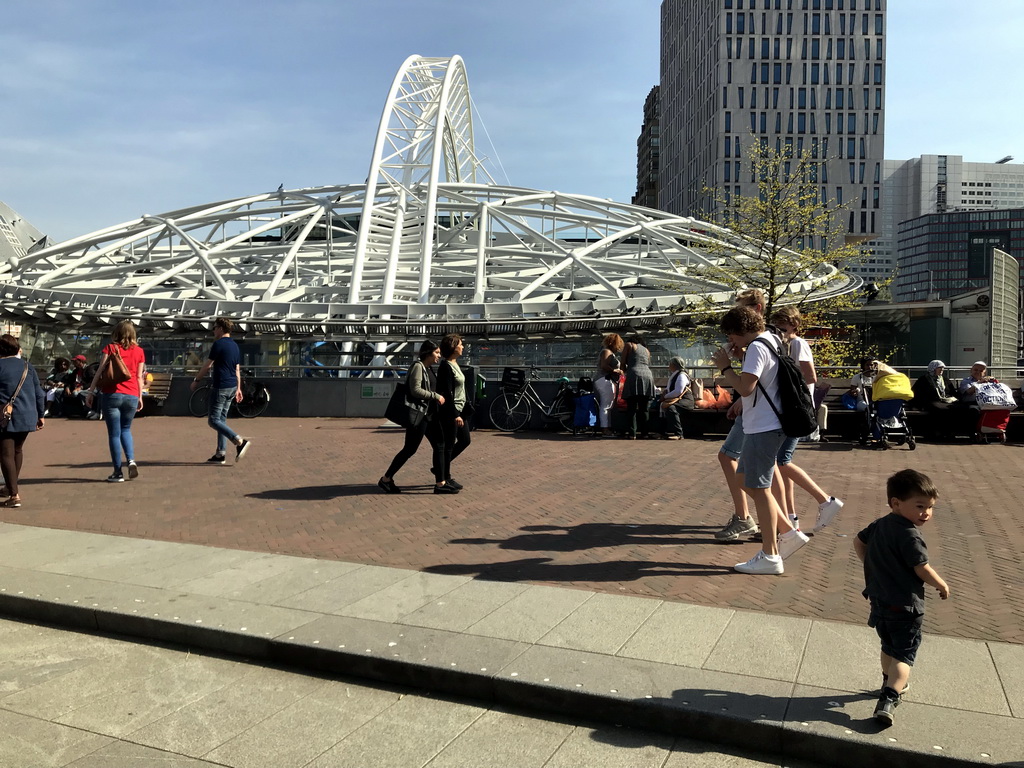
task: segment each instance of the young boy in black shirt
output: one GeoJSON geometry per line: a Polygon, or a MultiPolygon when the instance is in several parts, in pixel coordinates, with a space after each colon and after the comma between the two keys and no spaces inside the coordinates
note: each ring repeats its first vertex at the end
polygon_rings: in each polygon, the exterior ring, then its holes
{"type": "Polygon", "coordinates": [[[877,721],[887,724],[894,722],[894,712],[907,688],[910,672],[920,645],[924,608],[924,583],[934,586],[942,599],[948,598],[950,591],[946,583],[928,563],[927,547],[918,529],[931,518],[938,491],[928,476],[908,468],[888,478],[886,491],[891,514],[877,520],[859,533],[854,542],[857,555],[864,564],[866,586],[863,594],[870,602],[869,626],[874,627],[881,641],[882,690],[873,715],[877,721]]]}

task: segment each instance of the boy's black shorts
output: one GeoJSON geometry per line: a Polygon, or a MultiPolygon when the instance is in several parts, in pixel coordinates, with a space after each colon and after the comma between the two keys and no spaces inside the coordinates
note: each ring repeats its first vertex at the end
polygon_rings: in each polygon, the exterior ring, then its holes
{"type": "Polygon", "coordinates": [[[889,606],[872,601],[868,626],[873,627],[881,640],[881,651],[896,660],[913,666],[922,637],[923,615],[913,613],[900,606],[889,606]]]}

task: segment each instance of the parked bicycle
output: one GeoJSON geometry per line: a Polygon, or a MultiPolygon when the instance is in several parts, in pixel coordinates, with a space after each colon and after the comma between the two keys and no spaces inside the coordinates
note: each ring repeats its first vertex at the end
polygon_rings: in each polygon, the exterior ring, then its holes
{"type": "MultiPolygon", "coordinates": [[[[234,413],[245,418],[252,418],[262,415],[269,406],[270,396],[265,386],[254,378],[252,370],[244,370],[241,385],[243,397],[240,402],[232,402],[230,413],[234,413]]],[[[212,389],[209,383],[205,383],[192,393],[189,402],[189,412],[196,417],[206,417],[209,413],[209,401],[212,389]]]]}
{"type": "Polygon", "coordinates": [[[551,404],[545,404],[534,388],[530,380],[540,379],[537,366],[531,366],[528,381],[525,369],[509,368],[504,369],[499,394],[491,403],[489,412],[492,423],[497,429],[507,432],[514,432],[523,428],[530,422],[533,407],[539,408],[545,419],[560,424],[562,428],[569,431],[573,430],[575,394],[567,378],[563,377],[559,380],[560,386],[551,404]]]}

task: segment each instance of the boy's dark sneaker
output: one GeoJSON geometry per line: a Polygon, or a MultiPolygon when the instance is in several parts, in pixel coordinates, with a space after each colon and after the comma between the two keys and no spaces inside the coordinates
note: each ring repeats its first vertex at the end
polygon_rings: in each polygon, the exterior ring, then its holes
{"type": "Polygon", "coordinates": [[[226,463],[226,455],[222,454],[214,454],[213,456],[206,460],[206,463],[220,464],[222,465],[226,463]]]}
{"type": "Polygon", "coordinates": [[[458,491],[463,489],[464,486],[460,483],[454,480],[453,478],[449,477],[446,481],[446,485],[451,487],[458,491]]]}
{"type": "Polygon", "coordinates": [[[395,484],[393,480],[385,480],[382,476],[378,481],[377,485],[386,493],[391,494],[396,494],[401,492],[401,489],[395,484]]]}
{"type": "Polygon", "coordinates": [[[241,443],[236,446],[236,463],[241,460],[250,447],[250,442],[248,439],[244,439],[241,443]]]}
{"type": "Polygon", "coordinates": [[[886,686],[877,703],[874,712],[874,719],[881,724],[888,726],[893,724],[895,711],[901,702],[901,696],[892,688],[886,686]]]}
{"type": "Polygon", "coordinates": [[[459,493],[458,489],[446,484],[445,485],[439,486],[435,485],[433,489],[433,494],[455,494],[459,493]]]}
{"type": "MultiPolygon", "coordinates": [[[[885,688],[888,687],[888,677],[883,674],[883,680],[882,685],[878,691],[877,695],[881,696],[884,692],[885,688]]],[[[910,686],[909,682],[905,684],[903,689],[899,694],[901,698],[908,693],[910,686]]]]}

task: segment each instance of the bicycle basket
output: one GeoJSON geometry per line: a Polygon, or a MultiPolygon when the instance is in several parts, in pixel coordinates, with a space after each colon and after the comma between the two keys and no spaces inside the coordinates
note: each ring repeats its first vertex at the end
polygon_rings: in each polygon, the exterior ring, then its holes
{"type": "Polygon", "coordinates": [[[527,380],[528,373],[526,369],[505,367],[503,370],[501,384],[502,389],[517,391],[525,388],[527,380]]]}

